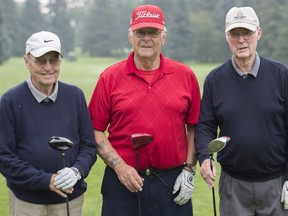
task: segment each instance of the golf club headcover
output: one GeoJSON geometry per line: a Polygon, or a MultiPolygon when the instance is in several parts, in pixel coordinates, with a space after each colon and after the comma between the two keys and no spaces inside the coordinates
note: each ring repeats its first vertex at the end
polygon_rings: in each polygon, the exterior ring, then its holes
{"type": "Polygon", "coordinates": [[[68,189],[73,187],[77,182],[77,181],[81,179],[81,176],[78,170],[74,167],[70,168],[66,167],[57,172],[57,177],[56,175],[54,184],[57,189],[67,190],[68,189]]]}
{"type": "Polygon", "coordinates": [[[282,189],[281,202],[283,202],[284,206],[284,209],[287,210],[288,210],[288,181],[285,181],[285,182],[282,189]]]}
{"type": "Polygon", "coordinates": [[[193,172],[183,169],[179,176],[177,178],[173,188],[173,194],[175,194],[179,189],[180,191],[178,195],[174,200],[175,203],[179,205],[183,205],[184,204],[190,199],[191,199],[191,196],[194,189],[194,179],[193,172]]]}

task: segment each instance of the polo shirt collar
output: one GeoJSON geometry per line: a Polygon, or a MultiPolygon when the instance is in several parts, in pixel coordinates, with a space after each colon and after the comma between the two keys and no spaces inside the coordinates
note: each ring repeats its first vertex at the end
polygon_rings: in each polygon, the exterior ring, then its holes
{"type": "MultiPolygon", "coordinates": [[[[136,74],[139,69],[137,69],[137,68],[134,61],[134,51],[132,51],[129,56],[128,55],[126,66],[127,64],[127,71],[126,69],[125,74],[134,74],[132,73],[136,74]]],[[[171,73],[171,71],[164,70],[164,66],[166,61],[163,54],[161,52],[160,54],[160,63],[159,70],[160,74],[164,74],[171,73]]]]}
{"type": "Polygon", "coordinates": [[[42,93],[38,90],[36,88],[33,84],[30,76],[26,81],[30,90],[34,97],[37,101],[39,103],[41,103],[43,101],[47,101],[49,98],[54,103],[56,100],[58,92],[58,81],[56,81],[53,92],[50,96],[46,96],[46,95],[42,93]]]}
{"type": "MultiPolygon", "coordinates": [[[[250,72],[247,74],[250,74],[254,76],[255,77],[257,77],[258,72],[260,65],[260,58],[257,52],[256,51],[255,58],[255,59],[252,67],[250,72]]],[[[236,64],[234,56],[232,56],[232,64],[237,73],[241,76],[245,75],[244,74],[238,67],[236,64]]]]}

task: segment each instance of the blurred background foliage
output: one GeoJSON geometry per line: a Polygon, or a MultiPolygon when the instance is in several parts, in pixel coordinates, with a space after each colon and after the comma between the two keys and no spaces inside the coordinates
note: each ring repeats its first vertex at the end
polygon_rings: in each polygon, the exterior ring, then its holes
{"type": "Polygon", "coordinates": [[[168,33],[167,41],[163,49],[164,54],[168,57],[181,61],[193,61],[209,63],[222,62],[231,57],[230,52],[225,40],[224,28],[225,16],[228,10],[234,6],[252,6],[255,10],[259,17],[261,26],[263,30],[263,34],[258,46],[258,51],[261,55],[279,60],[288,63],[287,51],[288,47],[286,40],[288,36],[288,0],[215,0],[211,1],[193,0],[0,0],[0,64],[9,58],[23,55],[26,41],[32,33],[43,30],[51,31],[59,35],[63,46],[64,57],[73,57],[80,54],[95,57],[126,57],[131,47],[126,36],[132,11],[137,5],[146,4],[154,4],[160,6],[165,14],[168,33]]]}

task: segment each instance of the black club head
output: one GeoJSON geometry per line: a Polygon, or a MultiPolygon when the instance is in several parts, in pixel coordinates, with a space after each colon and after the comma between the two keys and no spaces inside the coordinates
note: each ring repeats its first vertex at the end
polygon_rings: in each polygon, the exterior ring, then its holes
{"type": "Polygon", "coordinates": [[[57,150],[65,151],[69,149],[74,145],[72,141],[67,138],[63,137],[56,136],[52,136],[51,138],[50,136],[49,142],[50,146],[57,150]]]}

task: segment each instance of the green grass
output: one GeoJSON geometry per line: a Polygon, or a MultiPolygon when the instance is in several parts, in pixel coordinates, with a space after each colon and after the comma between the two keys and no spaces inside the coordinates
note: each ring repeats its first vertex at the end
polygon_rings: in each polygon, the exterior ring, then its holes
{"type": "MultiPolygon", "coordinates": [[[[100,73],[108,66],[122,59],[104,58],[87,58],[80,58],[75,62],[70,62],[63,60],[61,72],[60,76],[60,80],[76,85],[81,88],[84,92],[88,103],[100,73]]],[[[83,212],[84,216],[101,216],[101,211],[102,199],[100,191],[104,168],[104,163],[99,157],[86,180],[88,184],[88,189],[85,194],[85,198],[83,212]]],[[[29,72],[25,67],[23,59],[19,58],[12,58],[0,66],[0,96],[9,88],[25,80],[29,77],[29,72]]],[[[212,193],[202,178],[199,173],[199,167],[198,165],[195,180],[195,190],[192,196],[194,211],[194,216],[206,216],[213,215],[212,193]]],[[[5,179],[0,174],[0,216],[9,216],[8,195],[5,179]]],[[[199,64],[191,62],[186,63],[193,69],[198,79],[201,90],[204,79],[209,71],[217,65],[213,64],[199,64]]],[[[218,195],[217,191],[218,189],[217,185],[215,189],[216,193],[216,200],[218,205],[218,195]]],[[[219,164],[218,166],[218,174],[220,173],[219,164]]]]}

